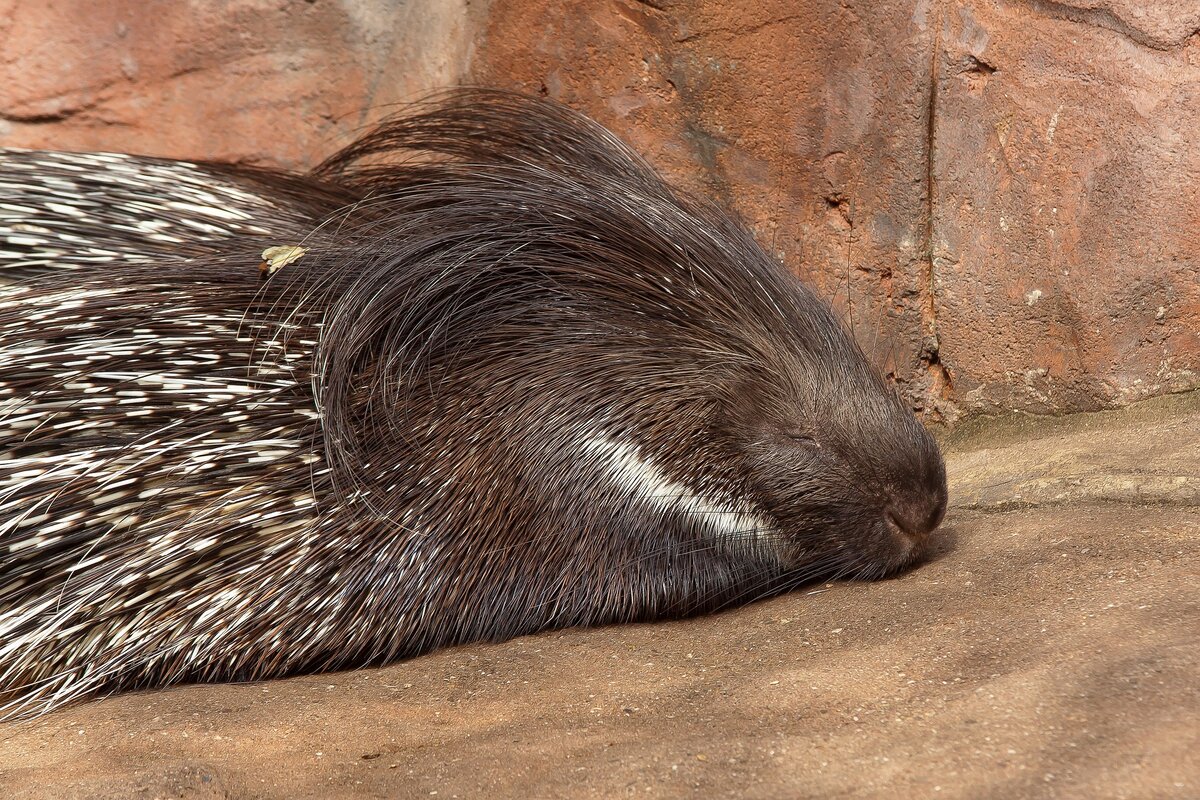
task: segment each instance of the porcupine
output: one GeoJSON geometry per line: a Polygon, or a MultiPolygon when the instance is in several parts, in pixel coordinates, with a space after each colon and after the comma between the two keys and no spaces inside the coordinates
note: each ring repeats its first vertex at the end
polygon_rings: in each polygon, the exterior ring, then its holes
{"type": "Polygon", "coordinates": [[[72,700],[123,689],[196,681],[249,680],[383,663],[457,643],[502,639],[554,628],[685,616],[751,601],[820,578],[886,576],[919,560],[945,509],[945,472],[936,444],[903,401],[879,376],[825,303],[760,248],[743,225],[709,202],[676,191],[602,126],[553,102],[486,90],[456,90],[380,126],[308,174],[113,155],[5,151],[0,159],[0,496],[0,685],[12,716],[35,714],[72,700]],[[262,249],[301,244],[305,255],[264,279],[257,267],[262,249]]]}

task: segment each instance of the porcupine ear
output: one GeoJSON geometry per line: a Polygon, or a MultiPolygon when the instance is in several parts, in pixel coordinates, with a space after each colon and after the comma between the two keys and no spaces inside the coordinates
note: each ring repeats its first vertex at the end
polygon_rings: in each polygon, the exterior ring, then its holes
{"type": "Polygon", "coordinates": [[[587,176],[602,175],[625,182],[656,197],[670,198],[675,196],[653,169],[621,140],[593,120],[557,102],[496,89],[462,88],[432,94],[385,121],[355,142],[326,160],[312,171],[313,177],[341,184],[369,187],[388,183],[388,163],[411,161],[453,161],[478,165],[533,165],[554,173],[587,176]]]}

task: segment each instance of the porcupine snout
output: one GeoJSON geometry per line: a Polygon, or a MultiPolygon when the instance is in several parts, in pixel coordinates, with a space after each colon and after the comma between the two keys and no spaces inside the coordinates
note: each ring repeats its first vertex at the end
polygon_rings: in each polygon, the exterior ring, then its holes
{"type": "Polygon", "coordinates": [[[894,532],[912,539],[917,542],[923,542],[941,523],[945,515],[948,497],[945,471],[943,461],[935,449],[922,459],[921,469],[893,489],[884,508],[885,521],[894,532]]]}
{"type": "Polygon", "coordinates": [[[893,536],[913,547],[918,552],[923,551],[931,535],[941,523],[945,515],[948,498],[947,478],[944,463],[936,442],[927,429],[907,416],[904,424],[895,425],[897,443],[889,450],[891,466],[882,470],[882,515],[885,526],[893,536]]]}

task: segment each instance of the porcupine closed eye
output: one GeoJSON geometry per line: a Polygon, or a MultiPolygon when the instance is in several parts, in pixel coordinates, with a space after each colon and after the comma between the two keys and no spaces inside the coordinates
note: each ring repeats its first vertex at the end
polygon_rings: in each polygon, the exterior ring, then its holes
{"type": "Polygon", "coordinates": [[[744,228],[710,204],[674,191],[604,128],[556,104],[499,92],[460,89],[384,124],[307,176],[115,155],[3,151],[0,162],[0,686],[9,716],[26,716],[102,692],[191,681],[244,680],[381,663],[455,643],[501,639],[551,628],[688,615],[753,600],[818,577],[887,575],[919,558],[946,505],[945,470],[933,439],[874,371],[824,303],[761,250],[744,228]],[[306,254],[263,280],[257,268],[263,248],[291,243],[306,254]]]}

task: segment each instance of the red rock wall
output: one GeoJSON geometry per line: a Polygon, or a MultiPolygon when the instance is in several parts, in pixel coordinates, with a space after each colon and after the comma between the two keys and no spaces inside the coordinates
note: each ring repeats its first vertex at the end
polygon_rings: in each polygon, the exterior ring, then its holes
{"type": "Polygon", "coordinates": [[[865,345],[923,409],[938,417],[1014,408],[1043,412],[1105,407],[1200,385],[1200,10],[1194,0],[580,0],[465,0],[194,3],[78,0],[55,4],[0,0],[0,144],[122,149],[187,157],[245,158],[294,165],[310,163],[375,113],[367,109],[462,79],[521,88],[562,99],[610,125],[678,181],[721,198],[745,216],[768,246],[837,303],[865,345]]]}
{"type": "Polygon", "coordinates": [[[172,157],[259,161],[301,167],[313,163],[348,139],[353,131],[395,104],[462,79],[481,13],[470,8],[470,0],[56,0],[0,0],[0,145],[73,149],[113,149],[172,157]]]}

